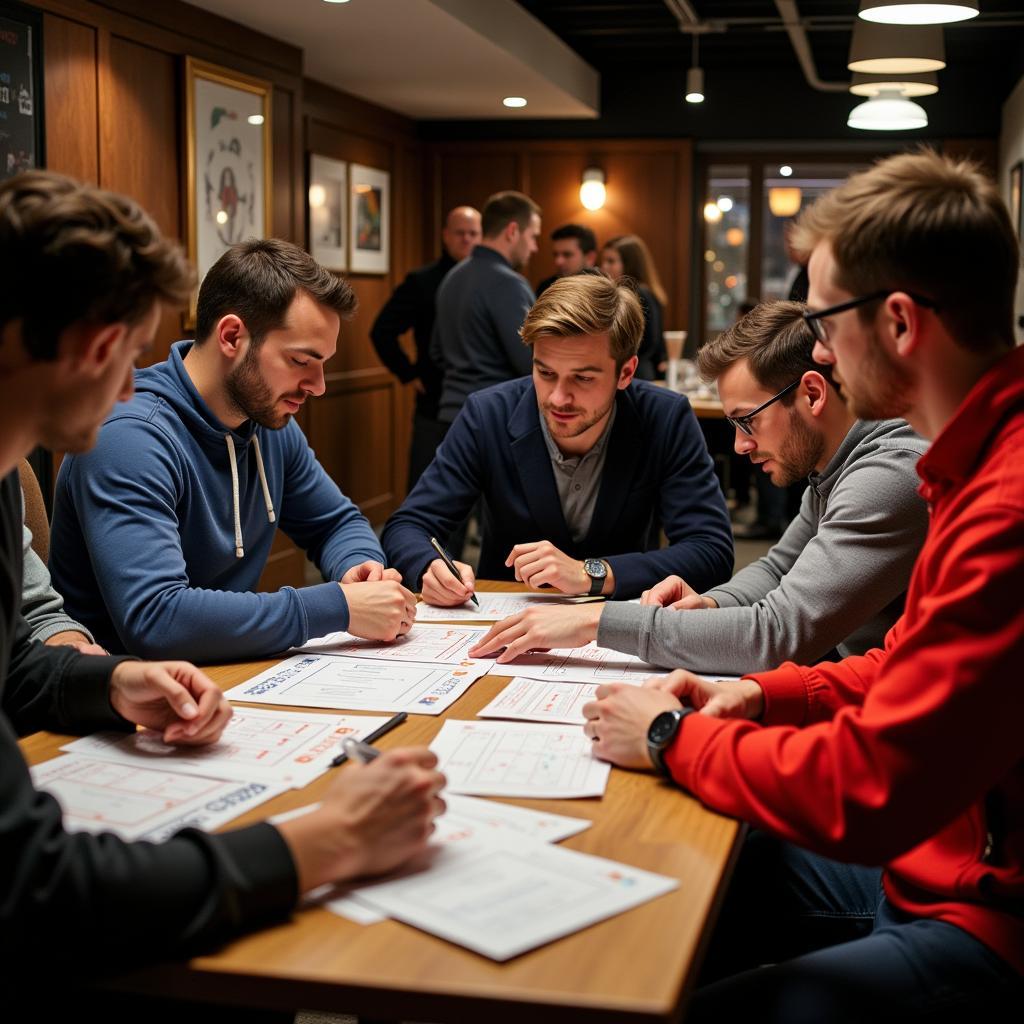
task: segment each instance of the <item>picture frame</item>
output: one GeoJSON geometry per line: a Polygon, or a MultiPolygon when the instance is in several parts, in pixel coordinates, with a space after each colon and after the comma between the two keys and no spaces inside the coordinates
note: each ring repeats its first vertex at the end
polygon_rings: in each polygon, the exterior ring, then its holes
{"type": "Polygon", "coordinates": [[[1011,219],[1019,239],[1024,237],[1024,209],[1022,209],[1022,189],[1024,174],[1024,161],[1019,161],[1010,168],[1009,187],[1009,204],[1011,219]]]}
{"type": "Polygon", "coordinates": [[[0,4],[0,182],[24,171],[45,166],[44,97],[42,62],[42,13],[36,9],[3,0],[0,4]]]}
{"type": "Polygon", "coordinates": [[[348,268],[347,254],[348,238],[348,167],[345,162],[317,154],[309,154],[309,167],[308,205],[310,252],[314,259],[328,270],[345,272],[348,268]]]}
{"type": "MultiPolygon", "coordinates": [[[[196,268],[200,284],[210,268],[230,245],[248,238],[266,238],[272,233],[272,167],[271,126],[272,87],[269,82],[190,57],[185,58],[186,158],[186,230],[188,254],[196,268]]],[[[194,326],[195,302],[193,298],[189,326],[194,326]]]]}
{"type": "Polygon", "coordinates": [[[349,167],[349,194],[350,198],[349,217],[349,270],[354,273],[385,274],[389,273],[390,253],[390,173],[353,163],[349,167]]]}

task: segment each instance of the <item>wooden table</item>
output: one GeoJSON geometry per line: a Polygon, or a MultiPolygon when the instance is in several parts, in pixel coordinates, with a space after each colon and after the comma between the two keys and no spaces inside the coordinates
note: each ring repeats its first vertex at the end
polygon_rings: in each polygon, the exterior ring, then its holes
{"type": "MultiPolygon", "coordinates": [[[[566,846],[679,878],[677,891],[502,964],[391,920],[365,928],[317,907],[300,910],[289,923],[236,940],[215,954],[135,972],[118,979],[114,986],[128,991],[264,1008],[332,1010],[375,1019],[441,1022],[678,1021],[740,841],[739,824],[703,808],[697,801],[652,775],[613,769],[603,800],[515,800],[514,804],[593,820],[592,828],[563,842],[566,846]]],[[[382,748],[429,743],[447,718],[469,720],[504,687],[509,677],[485,676],[440,717],[414,716],[379,742],[382,748]]],[[[237,820],[232,826],[249,823],[318,799],[334,773],[330,772],[302,791],[290,791],[237,820]]],[[[53,757],[67,737],[40,733],[21,742],[32,764],[53,757]]],[[[209,673],[226,690],[275,662],[214,667],[209,673]]],[[[491,584],[486,589],[519,590],[519,585],[491,584]]]]}

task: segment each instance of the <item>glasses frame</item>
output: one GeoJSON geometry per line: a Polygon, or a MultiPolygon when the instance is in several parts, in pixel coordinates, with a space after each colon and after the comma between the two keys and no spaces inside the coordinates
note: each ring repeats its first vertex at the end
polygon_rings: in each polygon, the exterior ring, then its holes
{"type": "Polygon", "coordinates": [[[754,433],[750,423],[758,414],[796,388],[802,381],[802,376],[794,381],[777,394],[747,414],[736,417],[725,416],[726,421],[747,436],[752,437],[754,433]]]}
{"type": "Polygon", "coordinates": [[[829,347],[828,331],[821,321],[829,317],[867,303],[885,298],[897,291],[902,291],[920,305],[930,309],[934,312],[938,312],[940,307],[934,300],[905,289],[882,289],[868,295],[860,297],[817,311],[808,309],[803,311],[801,315],[811,332],[815,340],[824,346],[829,347]]]}

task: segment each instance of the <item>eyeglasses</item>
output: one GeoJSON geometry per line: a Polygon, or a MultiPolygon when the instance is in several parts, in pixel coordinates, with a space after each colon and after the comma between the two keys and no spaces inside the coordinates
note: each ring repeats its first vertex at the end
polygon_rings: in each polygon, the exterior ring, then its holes
{"type": "MultiPolygon", "coordinates": [[[[856,298],[819,311],[806,310],[801,314],[811,331],[816,341],[827,347],[829,343],[827,325],[823,322],[826,318],[870,302],[884,298],[893,293],[894,289],[883,289],[862,297],[856,298]]],[[[933,300],[904,289],[900,289],[920,305],[938,312],[939,308],[938,304],[933,300]]]]}
{"type": "Polygon", "coordinates": [[[753,436],[753,430],[751,426],[751,421],[766,408],[782,398],[800,384],[802,376],[790,384],[777,394],[749,413],[738,417],[725,416],[724,418],[732,425],[748,436],[753,436]]]}

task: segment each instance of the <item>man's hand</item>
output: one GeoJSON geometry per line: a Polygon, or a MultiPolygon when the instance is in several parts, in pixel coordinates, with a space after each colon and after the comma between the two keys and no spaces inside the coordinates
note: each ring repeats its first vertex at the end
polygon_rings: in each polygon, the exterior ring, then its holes
{"type": "Polygon", "coordinates": [[[762,715],[764,707],[763,690],[753,679],[727,680],[714,682],[688,671],[677,670],[662,678],[653,677],[645,681],[645,688],[659,689],[674,696],[684,704],[698,709],[702,714],[718,718],[736,718],[756,720],[762,715]]]}
{"type": "Polygon", "coordinates": [[[380,563],[370,559],[348,569],[342,577],[340,582],[346,584],[364,582],[377,582],[383,580],[392,580],[401,584],[402,577],[398,570],[391,568],[386,568],[380,563]]]}
{"type": "Polygon", "coordinates": [[[116,665],[110,680],[110,702],[115,711],[130,722],[161,732],[165,743],[185,745],[198,745],[212,743],[219,739],[232,714],[232,710],[219,687],[193,664],[178,661],[160,662],[124,661],[116,665]]]}
{"type": "Polygon", "coordinates": [[[386,579],[374,582],[339,584],[348,604],[349,614],[348,632],[361,638],[383,641],[391,641],[408,632],[414,622],[416,598],[410,591],[394,580],[386,579]]]}
{"type": "Polygon", "coordinates": [[[623,767],[649,770],[653,768],[647,745],[647,732],[655,717],[665,711],[679,709],[682,705],[670,692],[645,686],[639,687],[624,683],[611,683],[598,686],[596,693],[596,700],[585,704],[582,710],[585,718],[584,733],[593,740],[593,751],[597,757],[623,767]]]}
{"type": "Polygon", "coordinates": [[[475,589],[476,579],[471,565],[452,559],[462,578],[462,583],[455,577],[442,559],[434,559],[424,573],[421,584],[421,593],[424,601],[429,604],[442,607],[453,607],[463,604],[469,600],[475,589]]]}
{"type": "MultiPolygon", "coordinates": [[[[534,589],[549,588],[571,595],[590,594],[591,579],[584,570],[584,563],[565,554],[547,540],[514,545],[506,560],[505,565],[514,569],[515,579],[524,583],[534,589]]],[[[614,590],[614,578],[610,568],[601,593],[609,594],[614,590]]]]}
{"type": "Polygon", "coordinates": [[[386,752],[368,765],[351,764],[332,784],[320,808],[278,826],[294,857],[302,893],[326,883],[390,871],[422,852],[434,828],[433,819],[446,809],[439,795],[445,784],[445,777],[435,769],[437,757],[426,748],[405,748],[386,752]]]}
{"type": "Polygon", "coordinates": [[[571,648],[584,645],[596,637],[603,604],[595,602],[563,607],[534,607],[496,623],[469,652],[471,657],[491,657],[504,646],[505,650],[497,657],[498,663],[505,664],[532,650],[547,650],[553,648],[571,648]]]}
{"type": "Polygon", "coordinates": [[[705,608],[718,608],[717,604],[713,599],[701,596],[681,578],[673,575],[668,577],[650,589],[643,592],[640,601],[641,605],[666,607],[676,610],[685,610],[705,608]]]}
{"type": "Polygon", "coordinates": [[[49,646],[71,646],[83,654],[92,655],[107,655],[106,650],[91,641],[82,632],[75,630],[68,630],[52,635],[44,643],[49,646]]]}

